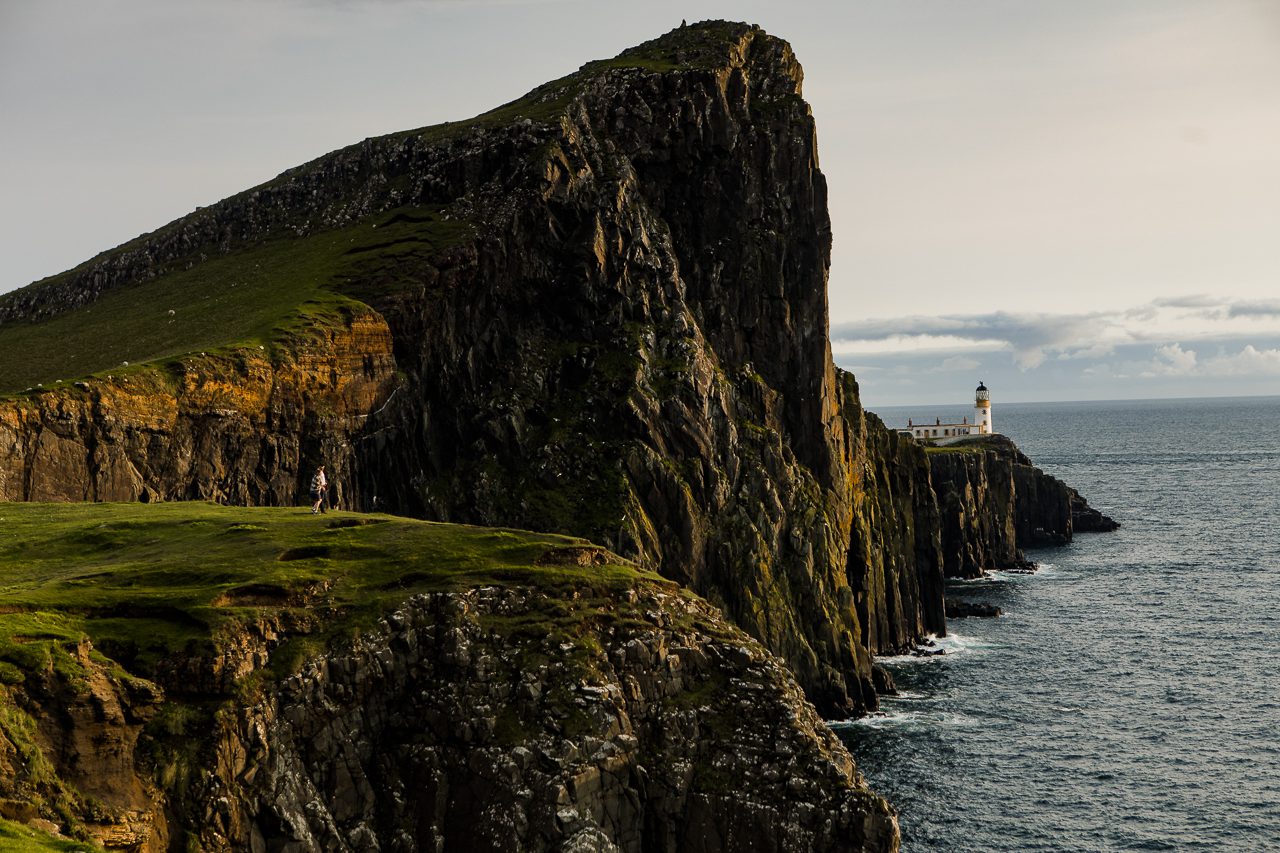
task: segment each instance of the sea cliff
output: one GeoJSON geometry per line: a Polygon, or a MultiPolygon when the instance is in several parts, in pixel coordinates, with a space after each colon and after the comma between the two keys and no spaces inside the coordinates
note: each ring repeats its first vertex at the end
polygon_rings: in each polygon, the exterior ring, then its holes
{"type": "MultiPolygon", "coordinates": [[[[167,693],[205,678],[206,661],[238,660],[214,691],[247,691],[217,721],[213,777],[160,774],[157,801],[165,819],[211,849],[273,849],[267,839],[291,839],[303,848],[414,849],[406,838],[451,844],[454,813],[485,821],[485,844],[543,849],[673,849],[682,833],[705,839],[705,850],[894,849],[897,833],[884,803],[868,793],[818,718],[864,713],[877,705],[872,659],[945,632],[943,579],[1009,565],[1033,541],[1066,541],[1074,523],[1099,525],[1067,487],[1043,475],[1009,446],[950,457],[899,435],[861,407],[856,380],[831,362],[826,297],[831,235],[813,117],[802,95],[802,71],[788,44],[746,24],[710,22],[681,29],[551,83],[476,119],[370,139],[325,156],[0,300],[0,349],[10,393],[0,401],[0,498],[16,501],[209,501],[266,508],[298,505],[314,465],[327,464],[343,509],[582,536],[674,585],[614,594],[580,630],[590,643],[546,646],[546,624],[525,634],[484,633],[495,618],[515,624],[577,592],[517,592],[511,575],[418,598],[391,582],[377,628],[353,644],[323,644],[289,677],[260,676],[275,654],[246,640],[206,653],[139,675],[167,693]],[[551,693],[564,698],[567,718],[536,703],[551,693]],[[56,339],[58,352],[37,352],[31,343],[56,339]],[[425,720],[432,737],[411,741],[425,720]]],[[[286,551],[288,564],[327,571],[334,551],[286,551]]],[[[269,623],[261,636],[308,632],[298,624],[269,623]]],[[[244,608],[279,604],[245,592],[244,608]]],[[[150,711],[120,712],[137,727],[150,711]]],[[[112,660],[135,654],[106,642],[112,660]]]]}
{"type": "Polygon", "coordinates": [[[291,510],[229,508],[203,503],[8,506],[9,540],[0,547],[6,587],[0,594],[0,817],[121,850],[298,851],[436,850],[883,851],[897,849],[897,824],[888,804],[868,790],[847,751],[824,723],[781,661],[693,594],[578,539],[342,513],[316,517],[291,510]]]}
{"type": "Polygon", "coordinates": [[[278,505],[296,502],[311,466],[324,459],[337,474],[345,505],[446,520],[567,532],[590,537],[702,594],[791,665],[814,702],[826,713],[855,713],[875,706],[869,655],[906,648],[928,632],[944,630],[927,473],[919,453],[861,412],[852,381],[838,378],[827,338],[826,284],[831,234],[813,118],[801,95],[802,72],[788,44],[747,25],[711,23],[685,28],[545,86],[475,121],[372,139],[320,159],[0,301],[0,330],[45,321],[248,256],[259,269],[283,253],[329,258],[326,298],[350,300],[332,317],[251,347],[171,354],[139,377],[105,369],[73,386],[46,384],[7,404],[0,436],[0,479],[11,499],[121,499],[193,497],[278,505]]]}
{"type": "Polygon", "coordinates": [[[956,578],[974,578],[991,569],[1029,569],[1022,548],[1069,544],[1075,532],[1107,532],[1120,525],[1090,506],[1077,491],[1039,469],[1005,436],[993,435],[928,449],[931,481],[937,497],[940,520],[944,575],[956,578]]]}

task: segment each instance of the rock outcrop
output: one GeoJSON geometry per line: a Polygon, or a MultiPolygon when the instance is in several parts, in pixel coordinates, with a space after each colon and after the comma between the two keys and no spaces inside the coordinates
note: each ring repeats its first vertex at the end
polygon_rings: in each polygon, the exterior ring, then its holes
{"type": "Polygon", "coordinates": [[[342,502],[349,500],[343,485],[351,480],[349,444],[365,434],[369,415],[396,393],[397,383],[390,331],[381,316],[367,309],[350,312],[339,321],[295,336],[286,347],[248,347],[230,352],[193,354],[157,367],[123,368],[117,373],[0,400],[0,500],[57,501],[210,500],[243,505],[290,505],[305,489],[311,472],[303,467],[317,458],[330,459],[342,502]]]}
{"type": "Polygon", "coordinates": [[[1110,531],[1120,526],[1090,506],[1075,490],[1036,467],[1008,437],[997,435],[932,450],[929,454],[931,481],[937,494],[945,576],[961,578],[976,578],[988,569],[1019,569],[1029,567],[1022,548],[1069,544],[1075,531],[1110,531]]]}
{"type": "MultiPolygon", "coordinates": [[[[759,645],[724,623],[711,607],[676,593],[643,591],[621,606],[638,619],[625,627],[604,620],[597,635],[570,639],[529,629],[565,602],[519,590],[487,589],[415,598],[345,653],[315,659],[260,702],[225,718],[218,766],[202,787],[207,810],[198,833],[202,849],[363,850],[378,838],[381,849],[815,851],[896,849],[897,823],[883,802],[867,791],[844,748],[807,703],[789,673],[759,645]]],[[[609,603],[578,601],[581,612],[609,603]]]]}
{"type": "Polygon", "coordinates": [[[869,791],[845,748],[818,716],[782,663],[702,601],[671,587],[645,583],[623,592],[556,595],[531,589],[494,587],[415,596],[359,637],[307,658],[295,674],[278,679],[267,666],[274,650],[324,626],[274,617],[226,634],[215,647],[157,665],[155,684],[128,675],[82,643],[75,674],[58,666],[0,692],[0,810],[32,825],[68,829],[118,850],[311,851],[529,850],[534,851],[895,851],[898,843],[897,821],[885,802],[869,791]]]}
{"type": "MultiPolygon", "coordinates": [[[[325,286],[362,302],[343,322],[317,329],[313,361],[286,346],[158,368],[28,395],[0,406],[0,494],[13,499],[161,499],[203,497],[242,503],[296,503],[307,468],[324,459],[347,505],[443,520],[571,533],[591,538],[693,589],[787,661],[819,709],[830,715],[857,713],[876,706],[870,655],[904,650],[930,632],[943,633],[942,575],[1010,556],[1009,495],[957,468],[956,498],[939,513],[924,452],[861,411],[853,378],[839,374],[831,360],[826,299],[831,234],[812,114],[802,95],[802,71],[788,44],[749,25],[711,22],[680,29],[551,84],[473,121],[365,140],[198,212],[63,274],[0,299],[0,326],[36,321],[217,257],[361,225],[389,234],[385,244],[352,248],[325,286]]],[[[1039,515],[1024,523],[1053,530],[1039,515]]]]}
{"type": "Polygon", "coordinates": [[[801,96],[802,72],[787,44],[747,25],[712,23],[683,29],[553,84],[472,123],[374,139],[334,153],[3,301],[0,322],[27,322],[216,255],[242,250],[286,229],[302,237],[411,206],[468,224],[462,238],[422,248],[415,237],[391,267],[362,268],[336,285],[371,305],[390,330],[393,360],[378,337],[351,354],[356,373],[332,382],[357,382],[329,417],[273,362],[236,379],[255,386],[250,409],[191,406],[189,389],[156,389],[141,413],[111,417],[120,386],[95,380],[86,394],[54,390],[10,407],[0,460],[10,497],[69,499],[207,496],[229,501],[291,503],[302,486],[298,469],[322,457],[338,469],[349,505],[440,519],[571,532],[591,537],[703,594],[790,663],[815,701],[830,714],[874,706],[869,654],[904,647],[928,630],[943,630],[927,518],[917,525],[900,514],[926,495],[924,467],[849,400],[830,358],[825,307],[830,230],[812,115],[801,96]],[[883,451],[910,456],[902,471],[883,451]]]}
{"type": "Polygon", "coordinates": [[[27,673],[25,678],[0,678],[0,816],[52,832],[73,827],[80,836],[95,839],[110,849],[147,852],[167,850],[169,841],[162,796],[141,758],[144,726],[157,716],[163,694],[151,682],[131,676],[94,654],[91,645],[85,640],[54,665],[27,673]]]}

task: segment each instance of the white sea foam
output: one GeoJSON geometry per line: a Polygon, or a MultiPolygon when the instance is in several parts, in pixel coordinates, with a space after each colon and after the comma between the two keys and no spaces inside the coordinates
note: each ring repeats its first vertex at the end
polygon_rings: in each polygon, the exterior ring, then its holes
{"type": "Polygon", "coordinates": [[[965,636],[949,631],[946,636],[941,637],[931,634],[926,637],[932,645],[922,645],[918,647],[923,654],[905,654],[877,657],[876,662],[896,666],[928,663],[944,659],[957,654],[983,650],[997,647],[997,644],[974,637],[965,636]]]}
{"type": "Polygon", "coordinates": [[[986,570],[982,576],[971,578],[947,578],[947,584],[966,585],[980,585],[1005,582],[1013,577],[1013,573],[1006,572],[999,570],[986,570]]]}
{"type": "Polygon", "coordinates": [[[829,722],[833,730],[853,728],[889,729],[898,728],[925,728],[932,729],[940,726],[969,727],[980,725],[980,720],[958,712],[932,709],[905,710],[890,708],[857,719],[829,722]]]}
{"type": "Polygon", "coordinates": [[[998,648],[999,644],[976,636],[964,635],[952,631],[943,637],[934,637],[935,648],[940,648],[948,655],[983,651],[994,648],[998,648]]]}

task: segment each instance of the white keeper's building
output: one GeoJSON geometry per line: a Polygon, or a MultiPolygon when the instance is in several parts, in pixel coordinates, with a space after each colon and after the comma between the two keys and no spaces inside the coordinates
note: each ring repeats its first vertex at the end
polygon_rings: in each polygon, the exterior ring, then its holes
{"type": "Polygon", "coordinates": [[[974,413],[972,421],[966,416],[958,423],[942,423],[939,417],[934,424],[915,424],[910,418],[907,426],[896,430],[901,434],[910,435],[916,439],[937,444],[948,444],[960,439],[975,436],[993,434],[990,397],[988,388],[980,381],[975,393],[974,413]]]}

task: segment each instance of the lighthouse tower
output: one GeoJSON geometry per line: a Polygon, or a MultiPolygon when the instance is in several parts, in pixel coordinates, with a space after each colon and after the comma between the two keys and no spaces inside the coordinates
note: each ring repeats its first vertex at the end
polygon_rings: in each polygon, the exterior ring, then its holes
{"type": "Polygon", "coordinates": [[[991,409],[989,391],[984,384],[980,381],[975,393],[975,411],[974,422],[978,427],[978,434],[989,434],[993,433],[991,409]]]}

